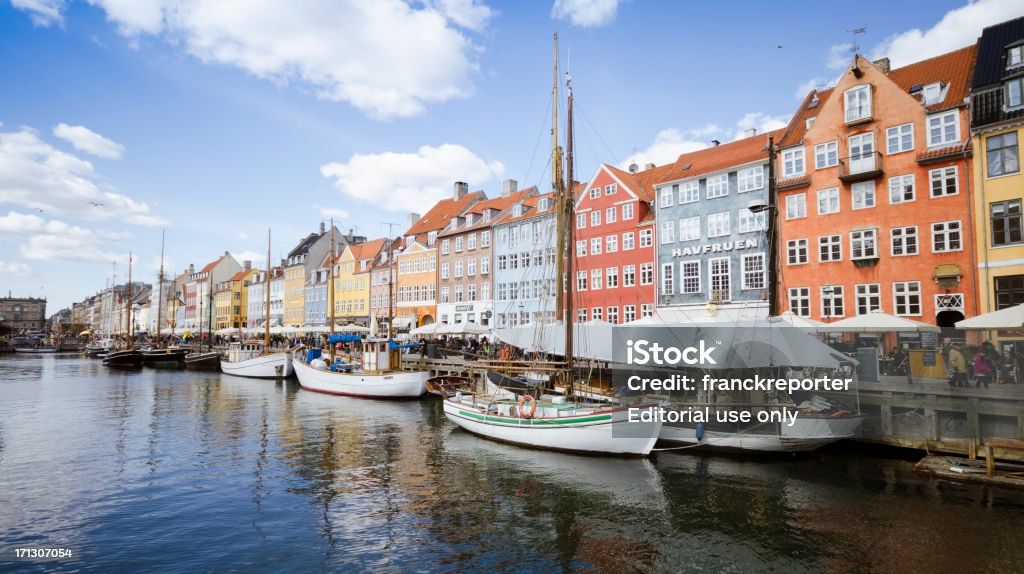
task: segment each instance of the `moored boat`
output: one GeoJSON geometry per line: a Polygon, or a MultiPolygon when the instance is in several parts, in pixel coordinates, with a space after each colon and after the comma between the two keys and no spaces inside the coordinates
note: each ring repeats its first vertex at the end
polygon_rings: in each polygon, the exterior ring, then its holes
{"type": "Polygon", "coordinates": [[[144,365],[149,367],[162,368],[180,368],[184,366],[186,357],[188,353],[188,349],[179,347],[162,348],[148,349],[140,351],[142,355],[144,365]]]}
{"type": "Polygon", "coordinates": [[[184,367],[189,370],[212,371],[216,371],[220,369],[220,364],[221,356],[220,352],[215,351],[197,352],[187,354],[184,359],[184,367]]]}
{"type": "Polygon", "coordinates": [[[369,398],[394,399],[409,399],[418,398],[426,392],[426,381],[430,374],[425,371],[405,371],[391,368],[392,362],[397,368],[401,353],[390,348],[390,342],[385,339],[363,341],[362,364],[358,366],[339,362],[329,363],[320,356],[319,349],[313,349],[302,357],[297,353],[293,361],[296,375],[302,388],[322,393],[369,398]]]}
{"type": "Polygon", "coordinates": [[[29,354],[49,354],[56,353],[57,349],[54,347],[15,347],[14,351],[18,353],[29,354]]]}
{"type": "Polygon", "coordinates": [[[143,357],[140,351],[133,349],[124,349],[120,350],[111,351],[104,356],[102,361],[105,366],[113,368],[121,368],[134,369],[141,368],[143,364],[143,357]]]}
{"type": "Polygon", "coordinates": [[[230,344],[228,350],[220,360],[220,367],[222,372],[232,375],[253,378],[286,378],[291,376],[294,372],[291,355],[287,350],[278,352],[265,352],[265,346],[257,342],[235,342],[230,344]]]}

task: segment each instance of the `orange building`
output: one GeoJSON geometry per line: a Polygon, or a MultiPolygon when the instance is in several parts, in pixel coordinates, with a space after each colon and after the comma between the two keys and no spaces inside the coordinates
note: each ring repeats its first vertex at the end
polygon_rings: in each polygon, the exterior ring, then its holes
{"type": "Polygon", "coordinates": [[[401,252],[396,254],[397,277],[395,290],[394,327],[399,330],[413,328],[435,322],[436,315],[437,269],[437,247],[429,247],[415,240],[405,246],[401,252]]]}
{"type": "Polygon", "coordinates": [[[780,308],[825,322],[877,310],[944,327],[977,313],[974,284],[976,264],[972,238],[974,233],[970,207],[970,133],[966,103],[976,47],[971,46],[891,71],[886,59],[872,63],[857,55],[833,89],[809,94],[780,140],[776,171],[780,228],[779,249],[780,308]]]}

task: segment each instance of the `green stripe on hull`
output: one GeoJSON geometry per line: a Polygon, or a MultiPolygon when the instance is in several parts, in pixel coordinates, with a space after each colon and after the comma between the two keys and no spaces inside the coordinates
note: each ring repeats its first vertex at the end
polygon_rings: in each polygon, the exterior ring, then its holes
{"type": "Polygon", "coordinates": [[[511,423],[520,426],[546,426],[571,425],[579,423],[586,423],[612,420],[612,415],[598,415],[576,418],[569,420],[545,419],[525,419],[509,417],[493,416],[459,410],[459,414],[472,419],[487,422],[511,423]]]}

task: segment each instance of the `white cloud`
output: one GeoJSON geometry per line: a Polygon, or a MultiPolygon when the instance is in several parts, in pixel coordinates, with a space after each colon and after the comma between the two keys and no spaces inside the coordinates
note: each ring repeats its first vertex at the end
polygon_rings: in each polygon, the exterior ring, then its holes
{"type": "Polygon", "coordinates": [[[325,207],[313,204],[313,210],[316,212],[322,217],[327,218],[334,218],[336,224],[341,220],[348,219],[351,215],[349,211],[339,208],[325,207]]]}
{"type": "Polygon", "coordinates": [[[47,234],[30,236],[27,243],[21,245],[19,249],[22,256],[30,260],[55,261],[125,261],[128,256],[103,250],[94,238],[47,234]]]}
{"type": "Polygon", "coordinates": [[[28,265],[21,263],[0,261],[0,273],[10,274],[18,276],[27,276],[31,274],[32,270],[28,265]]]}
{"type": "Polygon", "coordinates": [[[263,0],[89,0],[106,12],[107,18],[117,26],[121,34],[136,40],[143,34],[161,37],[206,63],[230,65],[281,85],[294,84],[311,90],[322,99],[347,102],[377,119],[418,115],[427,104],[467,97],[472,91],[471,77],[479,68],[474,58],[479,48],[458,29],[481,31],[493,15],[492,10],[477,0],[437,0],[424,5],[397,0],[338,0],[331,2],[286,3],[263,0]]]}
{"type": "Polygon", "coordinates": [[[803,100],[809,94],[811,90],[819,90],[831,84],[827,78],[816,77],[808,80],[798,86],[794,94],[796,99],[803,100]]]}
{"type": "Polygon", "coordinates": [[[247,250],[232,253],[233,256],[239,264],[243,264],[244,261],[250,261],[255,269],[265,267],[266,261],[266,252],[261,253],[256,251],[247,250]]]}
{"type": "Polygon", "coordinates": [[[163,220],[150,214],[149,205],[113,191],[100,189],[92,164],[72,154],[61,151],[41,139],[34,130],[24,128],[15,132],[0,132],[0,204],[13,204],[57,215],[68,215],[87,220],[115,220],[138,225],[164,225],[163,220]]]}
{"type": "Polygon", "coordinates": [[[853,55],[851,51],[853,44],[851,43],[832,45],[826,58],[826,68],[834,70],[842,69],[852,61],[853,55]]]}
{"type": "Polygon", "coordinates": [[[609,23],[614,19],[620,0],[555,0],[550,16],[555,19],[568,19],[573,25],[583,27],[598,27],[609,23]]]}
{"type": "Polygon", "coordinates": [[[93,235],[93,231],[56,220],[48,221],[41,217],[33,214],[27,214],[11,211],[5,216],[0,217],[0,233],[25,234],[41,233],[60,234],[65,234],[80,237],[89,237],[93,235]]]}
{"type": "Polygon", "coordinates": [[[947,12],[939,22],[927,30],[913,29],[888,37],[871,52],[871,59],[889,57],[893,68],[899,67],[952,51],[973,44],[981,34],[984,27],[1020,17],[1024,11],[1019,0],[979,0],[947,12]]]}
{"type": "Polygon", "coordinates": [[[11,0],[11,4],[15,8],[27,11],[33,23],[37,26],[47,27],[53,24],[63,24],[62,12],[64,8],[65,4],[64,0],[11,0]]]}
{"type": "Polygon", "coordinates": [[[238,235],[238,238],[242,240],[247,240],[248,238],[248,234],[244,232],[240,232],[238,235]]]}
{"type": "Polygon", "coordinates": [[[709,146],[708,138],[700,137],[713,135],[719,131],[718,126],[711,124],[705,128],[683,131],[676,128],[667,128],[658,132],[653,143],[644,150],[636,152],[627,160],[620,162],[620,167],[627,168],[629,164],[635,163],[641,168],[649,163],[662,165],[673,162],[682,154],[703,149],[709,146]],[[713,131],[706,130],[713,127],[713,131]]]}
{"type": "Polygon", "coordinates": [[[421,212],[441,199],[450,196],[454,180],[464,181],[473,185],[482,183],[503,174],[504,167],[499,161],[487,162],[463,146],[452,144],[443,144],[437,147],[421,146],[416,153],[387,152],[378,154],[355,154],[345,163],[332,162],[320,167],[323,177],[333,178],[335,184],[344,196],[354,199],[369,202],[389,211],[402,212],[421,212]]]}
{"type": "Polygon", "coordinates": [[[752,112],[744,115],[737,123],[737,130],[734,134],[733,139],[736,140],[746,137],[745,132],[750,129],[756,129],[758,134],[786,127],[789,120],[789,116],[773,116],[760,112],[752,112]]]}
{"type": "Polygon", "coordinates": [[[70,126],[62,122],[52,129],[55,136],[72,144],[74,148],[102,158],[113,159],[120,159],[123,155],[125,149],[123,145],[115,142],[83,126],[70,126]]]}

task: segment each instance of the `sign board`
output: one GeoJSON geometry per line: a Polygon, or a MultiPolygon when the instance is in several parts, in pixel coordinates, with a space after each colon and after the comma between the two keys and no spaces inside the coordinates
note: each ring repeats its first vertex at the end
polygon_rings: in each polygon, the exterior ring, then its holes
{"type": "Polygon", "coordinates": [[[924,366],[936,366],[936,351],[927,351],[922,354],[922,362],[924,366]]]}
{"type": "Polygon", "coordinates": [[[686,257],[710,253],[719,253],[745,249],[752,249],[758,247],[758,241],[754,239],[741,240],[712,243],[688,247],[673,249],[671,253],[672,257],[686,257]]]}
{"type": "Polygon", "coordinates": [[[486,319],[488,319],[492,317],[492,311],[488,310],[482,313],[482,317],[486,319]]]}
{"type": "Polygon", "coordinates": [[[455,312],[469,312],[473,311],[473,305],[456,305],[455,310],[455,312]]]}
{"type": "Polygon", "coordinates": [[[934,349],[939,347],[938,340],[938,333],[932,332],[921,332],[921,338],[922,348],[927,349],[934,349]]]}

